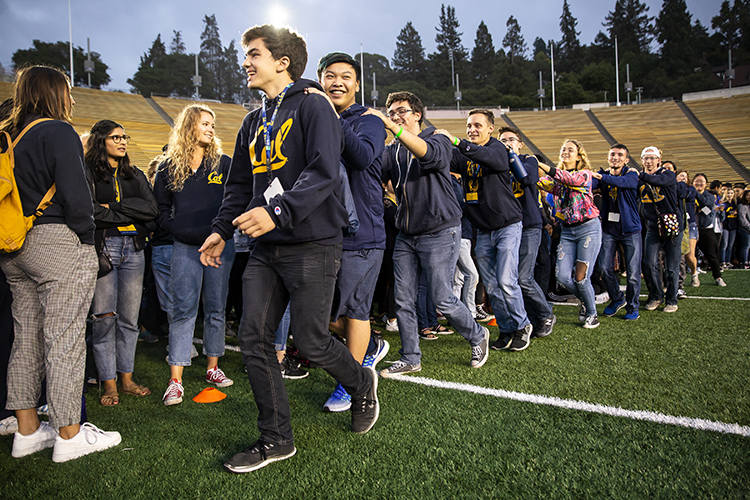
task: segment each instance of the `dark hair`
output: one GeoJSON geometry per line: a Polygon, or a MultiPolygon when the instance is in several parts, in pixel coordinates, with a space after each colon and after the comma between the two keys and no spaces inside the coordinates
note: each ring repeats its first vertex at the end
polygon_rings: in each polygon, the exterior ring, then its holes
{"type": "Polygon", "coordinates": [[[733,188],[738,188],[745,189],[747,185],[746,183],[742,182],[736,182],[733,186],[733,188]]]}
{"type": "Polygon", "coordinates": [[[494,113],[490,110],[482,108],[476,108],[469,111],[468,116],[471,116],[475,114],[481,114],[485,116],[490,124],[494,126],[494,113]]]}
{"type": "Polygon", "coordinates": [[[616,143],[610,146],[610,150],[613,149],[621,149],[626,151],[628,156],[629,156],[629,151],[628,147],[621,143],[616,143]]]}
{"type": "Polygon", "coordinates": [[[519,140],[522,140],[521,130],[515,127],[508,126],[504,126],[499,129],[498,133],[498,137],[507,132],[509,132],[515,134],[519,140]]]}
{"type": "Polygon", "coordinates": [[[683,169],[682,169],[675,171],[675,175],[678,176],[682,173],[685,173],[688,179],[688,182],[686,183],[690,184],[691,178],[690,180],[690,175],[688,171],[683,169]]]}
{"type": "MultiPolygon", "coordinates": [[[[118,123],[111,120],[101,120],[96,123],[92,127],[86,144],[86,148],[84,157],[86,165],[92,170],[97,180],[101,182],[109,182],[111,175],[111,168],[109,162],[109,158],[106,147],[106,141],[111,131],[117,128],[124,128],[118,123]]],[[[128,179],[133,178],[134,168],[130,163],[128,154],[118,160],[118,166],[122,179],[128,179]]]]}
{"type": "Polygon", "coordinates": [[[0,126],[0,130],[9,132],[12,136],[20,132],[28,118],[35,115],[71,123],[72,102],[70,94],[70,84],[66,75],[57,69],[45,66],[27,66],[17,71],[13,99],[13,107],[9,117],[4,120],[0,126]]]}
{"type": "Polygon", "coordinates": [[[402,101],[407,101],[413,111],[420,114],[419,124],[421,126],[425,117],[425,112],[424,107],[420,99],[413,93],[406,91],[401,91],[399,92],[394,92],[389,94],[386,100],[385,106],[388,108],[395,102],[402,101]]]}
{"type": "Polygon", "coordinates": [[[706,182],[707,183],[708,183],[708,179],[706,175],[707,174],[702,173],[698,173],[693,176],[693,182],[694,182],[696,178],[700,176],[703,177],[706,182]]]}
{"type": "Polygon", "coordinates": [[[286,56],[290,61],[287,71],[290,77],[294,81],[299,80],[304,72],[307,62],[308,55],[305,40],[297,33],[287,28],[267,24],[260,26],[255,26],[246,30],[242,36],[242,43],[243,47],[248,46],[250,42],[261,37],[266,48],[270,51],[272,56],[275,60],[279,60],[286,56]]]}
{"type": "Polygon", "coordinates": [[[722,182],[719,180],[712,180],[710,184],[709,189],[716,189],[722,186],[722,182]]]}
{"type": "Polygon", "coordinates": [[[750,190],[744,190],[740,197],[740,203],[744,204],[745,205],[750,205],[750,190]]]}
{"type": "Polygon", "coordinates": [[[317,76],[319,80],[326,69],[330,66],[336,63],[346,63],[353,67],[355,71],[357,81],[361,81],[361,65],[356,59],[345,53],[341,52],[332,52],[321,58],[319,61],[317,69],[317,76]]]}

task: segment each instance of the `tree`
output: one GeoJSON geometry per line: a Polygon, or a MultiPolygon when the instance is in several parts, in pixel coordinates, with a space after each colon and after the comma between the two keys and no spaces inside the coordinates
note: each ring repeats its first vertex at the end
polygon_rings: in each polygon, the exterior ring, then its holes
{"type": "Polygon", "coordinates": [[[218,98],[226,92],[225,83],[227,77],[223,73],[225,66],[223,63],[224,51],[220,38],[218,25],[214,13],[210,16],[204,16],[204,29],[200,37],[201,41],[199,56],[207,71],[202,78],[201,94],[209,98],[218,98]]]}
{"type": "Polygon", "coordinates": [[[185,54],[186,48],[183,40],[182,35],[180,30],[173,30],[173,38],[170,47],[170,54],[185,54]]]}
{"type": "Polygon", "coordinates": [[[474,79],[481,85],[487,84],[492,77],[493,69],[495,62],[495,50],[491,36],[485,23],[481,21],[477,29],[475,41],[475,46],[472,52],[471,62],[474,79]]]}
{"type": "Polygon", "coordinates": [[[516,57],[523,59],[525,53],[527,49],[518,21],[511,15],[506,23],[507,32],[503,40],[503,47],[508,48],[508,55],[510,59],[510,64],[513,65],[516,57]]]}
{"type": "MultiPolygon", "coordinates": [[[[70,75],[70,48],[68,42],[60,41],[53,43],[42,42],[36,39],[32,41],[33,47],[28,49],[18,49],[12,56],[13,65],[14,69],[18,69],[25,65],[34,64],[48,65],[59,69],[70,75]]],[[[102,85],[106,85],[112,80],[108,74],[109,67],[102,61],[99,53],[91,51],[91,60],[95,62],[94,71],[91,75],[91,87],[99,89],[102,85]]],[[[82,48],[73,46],[73,53],[75,86],[88,86],[88,74],[84,72],[84,61],[88,57],[82,48]]]]}
{"type": "Polygon", "coordinates": [[[387,57],[379,54],[363,53],[363,68],[362,66],[363,79],[362,84],[367,83],[367,87],[371,89],[373,78],[372,74],[376,74],[376,83],[378,87],[389,85],[393,77],[392,70],[389,61],[387,57]]]}
{"type": "Polygon", "coordinates": [[[575,30],[578,23],[577,19],[571,13],[567,0],[564,0],[563,9],[560,19],[560,27],[562,34],[562,38],[559,44],[560,61],[563,68],[568,70],[577,69],[582,66],[581,54],[582,50],[578,36],[581,33],[575,30]]]}
{"type": "Polygon", "coordinates": [[[397,38],[396,47],[392,63],[394,69],[402,74],[405,79],[409,80],[420,81],[425,69],[425,52],[419,35],[410,20],[401,31],[397,38]]]}
{"type": "Polygon", "coordinates": [[[638,0],[617,0],[614,11],[608,13],[602,25],[608,28],[610,41],[617,37],[619,51],[623,54],[630,52],[637,54],[643,52],[648,53],[653,31],[652,23],[654,18],[648,16],[649,7],[638,0]]]}
{"type": "MultiPolygon", "coordinates": [[[[139,67],[134,76],[127,81],[131,86],[131,90],[147,96],[153,94],[188,96],[192,95],[192,84],[191,79],[194,69],[194,55],[178,54],[166,54],[166,49],[159,33],[148,52],[141,56],[139,67]]],[[[201,72],[205,73],[205,66],[201,72]]]]}
{"type": "Polygon", "coordinates": [[[700,66],[700,55],[695,52],[693,45],[693,31],[691,15],[688,11],[685,0],[664,0],[661,11],[656,19],[655,28],[657,39],[661,46],[660,52],[663,65],[669,74],[676,76],[686,75],[693,72],[694,67],[700,66]]]}
{"type": "Polygon", "coordinates": [[[235,45],[235,41],[233,38],[224,50],[223,54],[222,69],[224,93],[218,97],[223,101],[231,101],[239,104],[245,101],[249,96],[249,90],[246,85],[246,74],[239,63],[239,55],[235,45]]]}
{"type": "Polygon", "coordinates": [[[538,55],[541,51],[545,56],[549,57],[549,50],[547,44],[541,37],[537,37],[534,42],[533,46],[534,56],[538,55]]]}
{"type": "Polygon", "coordinates": [[[468,52],[461,42],[461,37],[464,33],[457,31],[460,25],[455,14],[455,9],[451,6],[442,5],[439,20],[439,25],[435,28],[437,32],[435,40],[437,44],[437,52],[429,54],[430,69],[430,84],[435,88],[443,88],[454,81],[451,72],[451,58],[455,73],[464,72],[468,52]]]}

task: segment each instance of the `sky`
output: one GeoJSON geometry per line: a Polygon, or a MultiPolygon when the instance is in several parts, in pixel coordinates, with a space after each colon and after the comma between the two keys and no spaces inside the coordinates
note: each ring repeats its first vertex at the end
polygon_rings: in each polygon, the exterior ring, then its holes
{"type": "MultiPolygon", "coordinates": [[[[441,2],[423,0],[380,2],[353,0],[275,0],[271,2],[224,0],[205,1],[191,0],[131,0],[127,1],[69,0],[72,14],[72,38],[74,45],[86,49],[89,37],[92,51],[98,52],[109,67],[111,82],[105,89],[130,91],[126,80],[136,72],[142,55],[148,51],[159,32],[168,48],[175,30],[181,30],[188,54],[199,51],[204,16],[215,14],[224,47],[234,38],[238,46],[243,31],[252,25],[270,23],[288,25],[300,33],[307,39],[309,56],[305,77],[315,78],[315,61],[331,51],[358,53],[361,46],[365,52],[382,54],[391,61],[400,29],[410,20],[419,33],[427,54],[436,51],[435,37],[441,2]]],[[[507,0],[454,0],[445,4],[455,7],[464,46],[471,52],[479,23],[483,20],[490,30],[496,50],[501,48],[508,18],[512,15],[517,19],[528,48],[538,36],[545,40],[560,40],[559,21],[563,0],[531,0],[511,2],[507,0]]],[[[12,65],[12,55],[16,50],[30,48],[34,39],[48,42],[69,41],[68,3],[64,0],[0,0],[0,64],[8,70],[12,65]]],[[[606,29],[601,24],[608,12],[614,9],[615,0],[569,0],[571,12],[578,21],[579,38],[582,44],[591,44],[598,31],[606,29]]],[[[710,30],[711,17],[718,15],[721,0],[686,0],[689,12],[710,30]]],[[[651,16],[658,16],[662,0],[645,0],[651,16]]]]}

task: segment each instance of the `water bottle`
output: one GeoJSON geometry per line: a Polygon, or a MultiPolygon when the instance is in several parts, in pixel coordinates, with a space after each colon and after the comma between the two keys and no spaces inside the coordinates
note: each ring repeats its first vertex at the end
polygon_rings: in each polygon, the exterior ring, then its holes
{"type": "Polygon", "coordinates": [[[512,173],[516,180],[520,181],[525,178],[528,174],[520,158],[512,149],[508,149],[508,156],[511,173],[512,173]]]}

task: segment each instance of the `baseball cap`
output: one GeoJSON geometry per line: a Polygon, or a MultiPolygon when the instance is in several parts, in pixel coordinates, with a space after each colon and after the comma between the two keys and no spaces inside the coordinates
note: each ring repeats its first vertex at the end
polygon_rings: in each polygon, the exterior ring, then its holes
{"type": "Polygon", "coordinates": [[[654,146],[651,146],[644,148],[641,154],[641,158],[642,158],[648,154],[649,154],[659,157],[657,158],[661,158],[661,154],[659,150],[659,149],[654,146]]]}

